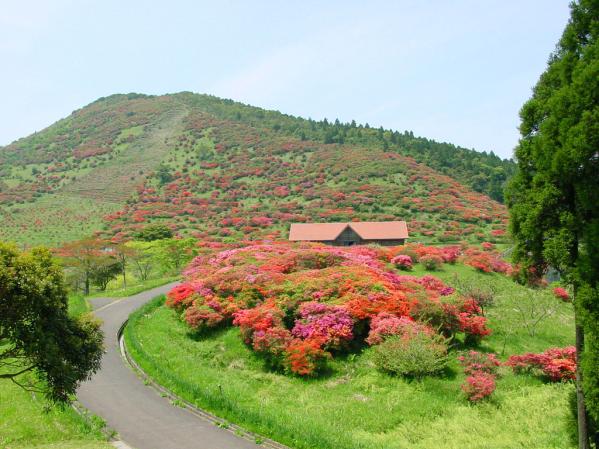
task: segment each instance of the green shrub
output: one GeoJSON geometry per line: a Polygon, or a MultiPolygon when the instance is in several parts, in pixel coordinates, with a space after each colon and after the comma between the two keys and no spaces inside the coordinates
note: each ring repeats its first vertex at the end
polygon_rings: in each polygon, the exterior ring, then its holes
{"type": "Polygon", "coordinates": [[[443,259],[439,256],[435,255],[425,255],[418,260],[423,265],[426,270],[431,271],[437,271],[441,269],[443,263],[443,259]]]}
{"type": "Polygon", "coordinates": [[[374,364],[381,370],[394,374],[412,377],[420,377],[436,373],[444,369],[448,363],[446,339],[438,335],[431,335],[421,332],[405,336],[395,336],[387,338],[383,343],[374,347],[374,364]]]}

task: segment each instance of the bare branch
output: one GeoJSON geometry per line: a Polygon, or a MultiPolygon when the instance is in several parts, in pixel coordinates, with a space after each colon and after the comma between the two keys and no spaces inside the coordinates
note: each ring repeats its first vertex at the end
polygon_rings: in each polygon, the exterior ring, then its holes
{"type": "Polygon", "coordinates": [[[15,373],[10,373],[0,374],[0,379],[13,379],[18,376],[34,369],[36,365],[33,365],[20,371],[15,373]]]}

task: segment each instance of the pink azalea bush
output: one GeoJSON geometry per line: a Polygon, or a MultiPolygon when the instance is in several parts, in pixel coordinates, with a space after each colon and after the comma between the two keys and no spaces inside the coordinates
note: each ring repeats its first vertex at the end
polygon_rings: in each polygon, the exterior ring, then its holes
{"type": "Polygon", "coordinates": [[[396,256],[391,259],[391,263],[395,265],[400,269],[405,270],[409,270],[412,268],[413,264],[412,258],[408,255],[405,255],[401,254],[396,256]]]}
{"type": "Polygon", "coordinates": [[[382,312],[372,318],[370,325],[370,330],[366,342],[370,345],[378,344],[384,341],[386,337],[397,335],[401,336],[412,333],[421,332],[426,333],[430,335],[434,334],[434,330],[427,325],[419,323],[408,317],[400,317],[384,312],[382,312]]]}

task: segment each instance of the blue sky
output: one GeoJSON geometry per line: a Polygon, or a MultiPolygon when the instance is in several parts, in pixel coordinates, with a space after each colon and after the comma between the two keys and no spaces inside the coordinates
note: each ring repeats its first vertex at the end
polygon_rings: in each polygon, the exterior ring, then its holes
{"type": "Polygon", "coordinates": [[[509,157],[518,139],[518,112],[541,73],[569,17],[568,0],[336,1],[143,1],[3,0],[0,18],[0,146],[41,129],[99,97],[117,93],[137,92],[156,94],[186,91],[208,93],[304,117],[350,120],[400,130],[412,130],[415,134],[509,157]]]}

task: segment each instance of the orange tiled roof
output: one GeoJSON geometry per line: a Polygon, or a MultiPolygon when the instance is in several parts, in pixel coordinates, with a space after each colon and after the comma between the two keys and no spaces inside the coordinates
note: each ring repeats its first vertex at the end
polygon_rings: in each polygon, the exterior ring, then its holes
{"type": "Polygon", "coordinates": [[[295,223],[291,225],[289,236],[289,240],[294,241],[330,241],[335,240],[348,225],[348,223],[295,223]]]}
{"type": "Polygon", "coordinates": [[[389,221],[387,222],[361,222],[339,223],[297,223],[291,224],[289,236],[289,240],[294,241],[333,241],[349,226],[364,240],[385,240],[404,239],[408,238],[408,233],[407,226],[405,221],[389,221]]]}
{"type": "Polygon", "coordinates": [[[387,222],[354,222],[350,223],[350,227],[364,240],[400,239],[404,239],[408,238],[408,233],[406,221],[389,221],[387,222]]]}

